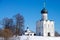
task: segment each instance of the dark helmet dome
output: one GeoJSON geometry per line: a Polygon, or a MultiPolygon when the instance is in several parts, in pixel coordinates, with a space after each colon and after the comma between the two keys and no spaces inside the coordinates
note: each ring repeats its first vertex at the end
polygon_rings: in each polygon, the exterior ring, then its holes
{"type": "Polygon", "coordinates": [[[41,11],[42,14],[47,13],[48,13],[47,9],[45,8],[44,7],[41,11]]]}

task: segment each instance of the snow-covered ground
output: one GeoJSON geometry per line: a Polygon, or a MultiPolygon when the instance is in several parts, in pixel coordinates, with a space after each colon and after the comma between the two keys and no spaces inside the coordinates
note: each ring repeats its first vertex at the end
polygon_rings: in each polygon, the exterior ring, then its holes
{"type": "MultiPolygon", "coordinates": [[[[10,40],[60,40],[60,37],[48,37],[36,36],[18,36],[16,37],[12,37],[8,39],[10,40]]],[[[0,40],[5,40],[2,38],[0,38],[0,40]]]]}

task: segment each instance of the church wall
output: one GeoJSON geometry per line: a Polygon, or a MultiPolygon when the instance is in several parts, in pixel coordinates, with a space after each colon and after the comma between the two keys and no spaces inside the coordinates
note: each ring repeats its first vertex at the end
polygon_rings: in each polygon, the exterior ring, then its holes
{"type": "Polygon", "coordinates": [[[43,26],[43,21],[38,21],[36,27],[36,33],[38,36],[42,36],[43,34],[43,28],[42,24],[43,26]],[[40,33],[40,34],[39,35],[39,33],[40,33]]]}
{"type": "Polygon", "coordinates": [[[50,36],[54,36],[54,22],[49,20],[45,21],[43,21],[43,36],[48,36],[48,33],[50,33],[50,36]]]}
{"type": "Polygon", "coordinates": [[[36,26],[36,35],[39,35],[40,27],[40,21],[37,21],[36,26]]]}
{"type": "Polygon", "coordinates": [[[50,24],[51,24],[50,28],[51,26],[50,32],[51,30],[51,35],[54,36],[55,34],[55,32],[54,29],[55,31],[54,26],[54,21],[51,21],[50,24]]]}
{"type": "Polygon", "coordinates": [[[48,28],[47,21],[43,21],[43,36],[47,36],[48,28]]]}

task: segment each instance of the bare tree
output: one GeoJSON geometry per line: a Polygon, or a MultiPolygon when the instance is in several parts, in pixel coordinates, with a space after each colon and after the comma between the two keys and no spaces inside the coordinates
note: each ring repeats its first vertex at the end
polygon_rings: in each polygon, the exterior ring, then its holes
{"type": "Polygon", "coordinates": [[[22,15],[18,14],[16,16],[15,14],[16,24],[16,32],[18,29],[18,33],[17,31],[18,35],[20,35],[24,34],[24,17],[22,15]]]}
{"type": "Polygon", "coordinates": [[[13,19],[11,18],[6,18],[8,17],[4,18],[3,17],[2,26],[3,24],[4,28],[8,28],[12,30],[13,32],[15,29],[15,27],[13,23],[13,19]]]}
{"type": "Polygon", "coordinates": [[[4,28],[10,28],[11,25],[12,27],[13,21],[13,20],[6,17],[7,18],[3,18],[2,25],[3,23],[4,28]]]}

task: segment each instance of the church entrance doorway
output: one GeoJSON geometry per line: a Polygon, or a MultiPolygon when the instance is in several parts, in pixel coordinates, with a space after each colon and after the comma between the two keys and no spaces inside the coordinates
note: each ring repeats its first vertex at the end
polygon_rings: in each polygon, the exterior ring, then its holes
{"type": "Polygon", "coordinates": [[[48,32],[48,36],[50,36],[50,32],[48,32]]]}

